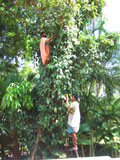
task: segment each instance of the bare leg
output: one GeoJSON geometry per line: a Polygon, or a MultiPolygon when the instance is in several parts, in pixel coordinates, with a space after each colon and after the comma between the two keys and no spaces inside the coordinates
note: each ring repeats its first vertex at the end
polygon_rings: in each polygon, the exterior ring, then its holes
{"type": "Polygon", "coordinates": [[[47,59],[45,62],[45,67],[47,65],[49,61],[47,59]]]}
{"type": "Polygon", "coordinates": [[[74,131],[72,134],[72,137],[74,148],[77,148],[77,140],[76,133],[74,131]]]}
{"type": "Polygon", "coordinates": [[[74,131],[72,134],[72,138],[74,146],[74,150],[76,154],[77,159],[79,156],[77,149],[78,150],[77,144],[77,140],[76,133],[74,131]]]}
{"type": "Polygon", "coordinates": [[[49,61],[46,61],[45,64],[45,69],[47,75],[47,65],[49,61]]]}

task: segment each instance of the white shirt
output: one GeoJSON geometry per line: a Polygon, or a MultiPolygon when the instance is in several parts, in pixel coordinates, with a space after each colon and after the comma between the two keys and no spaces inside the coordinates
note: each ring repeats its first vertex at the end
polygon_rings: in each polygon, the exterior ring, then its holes
{"type": "Polygon", "coordinates": [[[69,113],[68,118],[68,124],[72,127],[75,132],[78,132],[80,125],[80,118],[81,118],[80,114],[79,103],[76,101],[74,101],[74,103],[73,101],[69,107],[69,104],[66,104],[67,109],[68,108],[71,107],[69,108],[74,108],[74,113],[73,114],[69,113]]]}

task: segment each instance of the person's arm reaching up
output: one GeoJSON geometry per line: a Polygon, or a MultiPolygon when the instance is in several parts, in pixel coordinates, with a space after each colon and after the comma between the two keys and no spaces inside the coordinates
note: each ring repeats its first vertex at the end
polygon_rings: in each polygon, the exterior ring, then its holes
{"type": "Polygon", "coordinates": [[[55,31],[54,35],[47,39],[49,41],[50,41],[56,36],[56,32],[55,31]]]}
{"type": "Polygon", "coordinates": [[[68,101],[68,95],[64,96],[66,97],[66,107],[69,113],[74,114],[75,108],[75,106],[74,105],[70,105],[68,101]]]}

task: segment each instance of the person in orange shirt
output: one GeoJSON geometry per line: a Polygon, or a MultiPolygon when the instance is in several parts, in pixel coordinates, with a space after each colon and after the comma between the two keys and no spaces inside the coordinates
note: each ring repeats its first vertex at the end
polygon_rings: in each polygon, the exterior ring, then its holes
{"type": "Polygon", "coordinates": [[[50,60],[50,56],[49,51],[50,47],[49,42],[53,39],[56,34],[56,31],[54,35],[49,38],[47,38],[46,32],[42,32],[41,35],[40,48],[41,56],[43,65],[46,66],[50,60]]]}

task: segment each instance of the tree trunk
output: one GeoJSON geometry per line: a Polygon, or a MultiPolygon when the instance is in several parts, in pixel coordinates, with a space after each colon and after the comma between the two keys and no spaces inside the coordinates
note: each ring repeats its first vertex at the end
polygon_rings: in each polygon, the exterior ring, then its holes
{"type": "Polygon", "coordinates": [[[83,144],[81,144],[82,156],[85,157],[84,147],[83,144]]]}
{"type": "Polygon", "coordinates": [[[91,129],[90,133],[91,145],[91,149],[90,150],[91,154],[90,152],[91,156],[95,156],[95,152],[94,143],[94,132],[92,128],[91,129]]]}
{"type": "Polygon", "coordinates": [[[19,160],[20,159],[20,155],[19,146],[18,139],[17,128],[14,128],[13,131],[13,157],[15,160],[19,160]]]}
{"type": "Polygon", "coordinates": [[[98,85],[97,83],[96,86],[97,90],[96,88],[97,92],[96,95],[98,99],[101,89],[102,83],[102,81],[100,81],[98,85]]]}
{"type": "Polygon", "coordinates": [[[37,134],[36,141],[34,146],[32,155],[31,160],[34,160],[35,154],[39,140],[41,129],[43,127],[40,126],[38,131],[37,134]]]}
{"type": "Polygon", "coordinates": [[[1,144],[1,154],[2,160],[5,160],[5,155],[4,148],[4,144],[1,144]]]}

